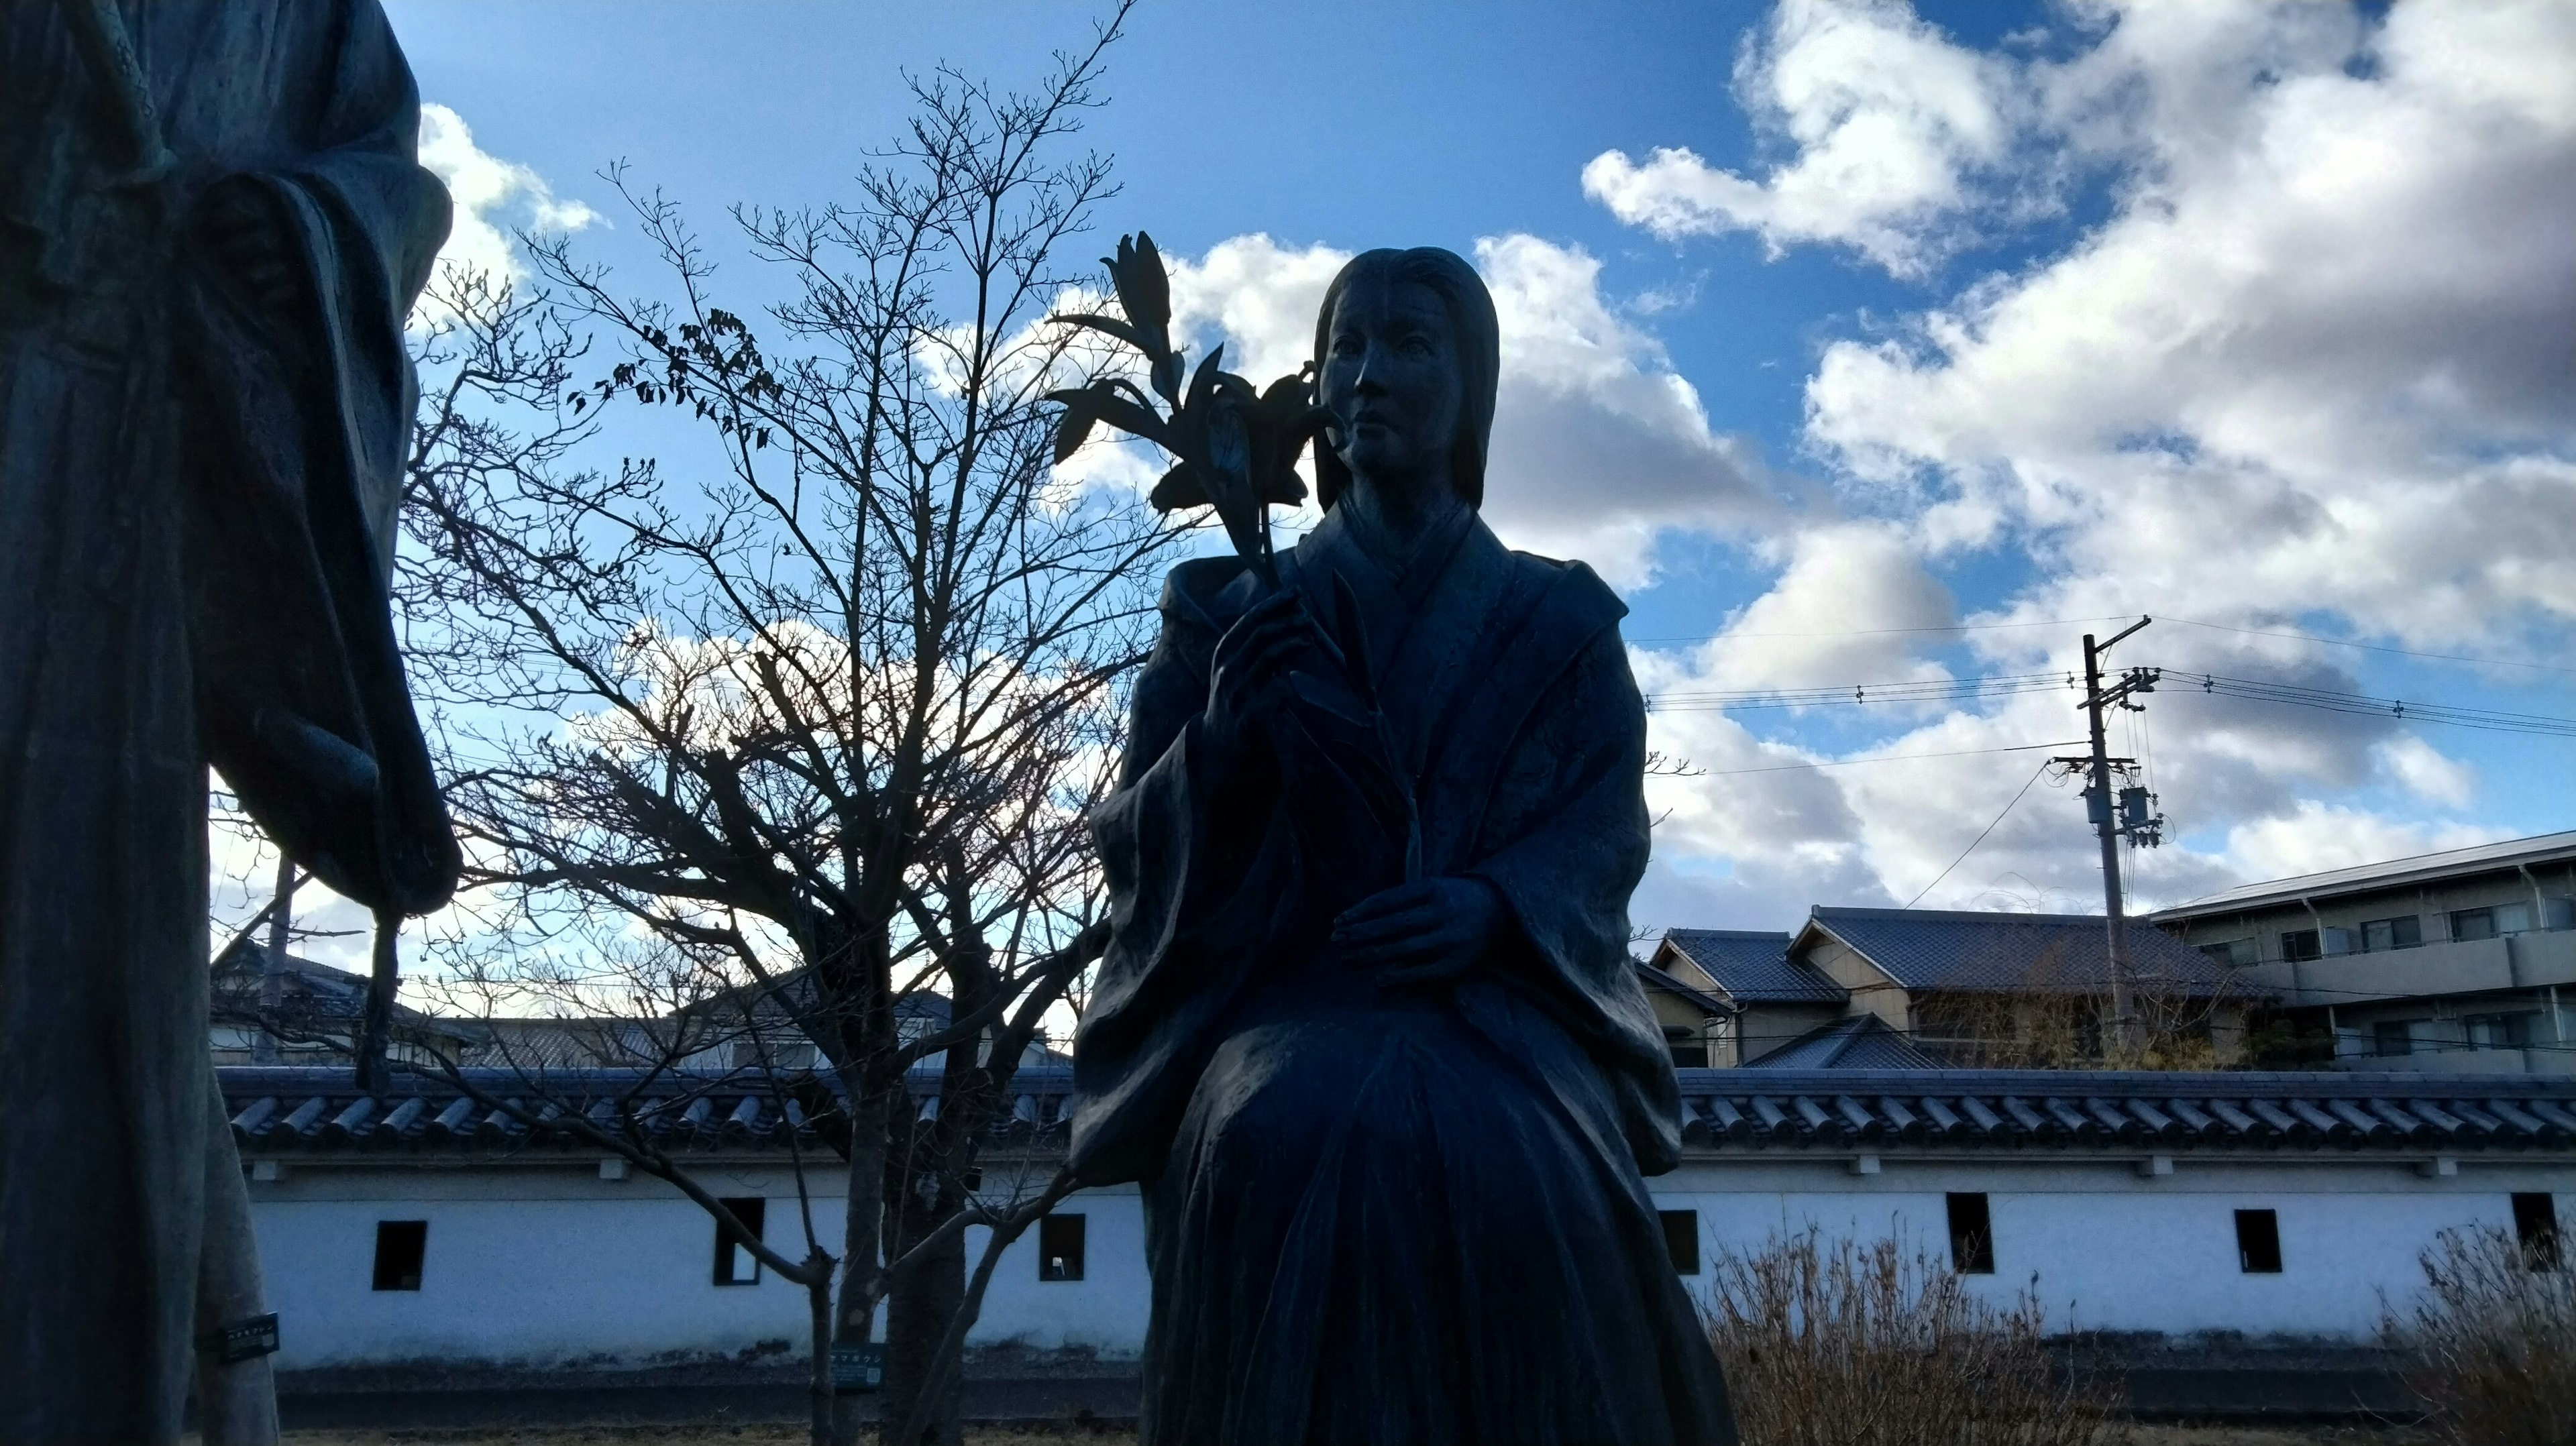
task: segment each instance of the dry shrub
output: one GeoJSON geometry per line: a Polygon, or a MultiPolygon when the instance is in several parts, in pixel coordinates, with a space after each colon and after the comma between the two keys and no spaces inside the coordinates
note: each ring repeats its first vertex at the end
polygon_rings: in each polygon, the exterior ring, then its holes
{"type": "Polygon", "coordinates": [[[1943,1261],[1891,1239],[1825,1245],[1812,1227],[1802,1234],[1775,1239],[1756,1255],[1729,1254],[1716,1263],[1711,1338],[1724,1366],[1744,1446],[2092,1446],[2104,1436],[2111,1408],[2110,1396],[2090,1379],[2054,1370],[2035,1289],[2027,1289],[2006,1309],[1973,1296],[1943,1261]]]}
{"type": "Polygon", "coordinates": [[[2444,1231],[2420,1259],[2427,1285],[2406,1314],[2386,1313],[2382,1328],[2407,1359],[2407,1378],[2428,1403],[2437,1440],[2462,1446],[2576,1446],[2576,1278],[2562,1258],[2533,1258],[2511,1234],[2492,1228],[2444,1231]]]}

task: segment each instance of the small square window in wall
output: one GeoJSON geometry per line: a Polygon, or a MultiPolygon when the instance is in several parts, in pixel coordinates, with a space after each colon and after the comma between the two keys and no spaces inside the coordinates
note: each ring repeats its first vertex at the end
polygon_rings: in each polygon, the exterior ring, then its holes
{"type": "Polygon", "coordinates": [[[1989,1198],[1985,1193],[1950,1193],[1945,1198],[1950,1249],[1954,1268],[1960,1274],[1991,1274],[1995,1272],[1994,1240],[1991,1225],[1989,1198]]]}
{"type": "Polygon", "coordinates": [[[376,1291],[419,1291],[421,1287],[425,1257],[426,1221],[419,1220],[378,1221],[373,1258],[372,1289],[376,1291]]]}
{"type": "MultiPolygon", "coordinates": [[[[713,1283],[719,1286],[756,1285],[760,1278],[760,1262],[755,1250],[719,1222],[716,1227],[713,1283]]],[[[720,1203],[740,1221],[745,1232],[755,1239],[765,1238],[765,1199],[756,1197],[720,1199],[720,1203]]]]}
{"type": "Polygon", "coordinates": [[[1701,1269],[1699,1228],[1696,1210],[1663,1210],[1658,1214],[1669,1257],[1677,1275],[1697,1276],[1701,1269]]]}
{"type": "Polygon", "coordinates": [[[2553,1195],[2549,1193],[2515,1193],[2510,1197],[2517,1235],[2528,1269],[2535,1272],[2555,1270],[2563,1263],[2563,1255],[2553,1195]]]}
{"type": "Polygon", "coordinates": [[[1049,1214],[1039,1220],[1039,1279],[1043,1282],[1073,1282],[1083,1280],[1085,1274],[1086,1216],[1081,1214],[1049,1214]]]}
{"type": "Polygon", "coordinates": [[[2383,1056],[2399,1056],[2411,1054],[2413,1046],[2413,1027],[2410,1021],[2379,1021],[2372,1026],[2374,1053],[2383,1056]]]}
{"type": "Polygon", "coordinates": [[[2241,1272],[2252,1274],[2278,1274],[2283,1268],[2276,1211],[2266,1209],[2241,1209],[2234,1212],[2235,1227],[2241,1272]]]}

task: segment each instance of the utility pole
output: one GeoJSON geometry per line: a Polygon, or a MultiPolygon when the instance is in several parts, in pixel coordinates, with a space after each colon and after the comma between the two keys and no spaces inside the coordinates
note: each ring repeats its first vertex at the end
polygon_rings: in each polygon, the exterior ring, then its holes
{"type": "Polygon", "coordinates": [[[272,1027],[282,1009],[296,871],[294,862],[281,847],[266,946],[262,955],[258,1000],[259,1026],[252,1039],[253,1063],[272,1064],[279,1063],[278,1043],[272,1027]]]}
{"type": "Polygon", "coordinates": [[[2104,712],[2114,706],[2140,711],[2141,705],[2127,701],[2132,695],[2152,692],[2161,672],[2148,668],[2132,669],[2108,690],[2103,685],[2101,661],[2110,648],[2153,621],[2144,617],[2102,643],[2089,633],[2083,639],[2085,711],[2088,719],[2089,752],[2087,756],[2051,760],[2083,773],[2089,782],[2084,794],[2099,843],[2105,898],[2108,957],[2111,975],[2113,1040],[2124,1059],[2134,1059],[2144,1046],[2143,1033],[2137,1011],[2136,979],[2127,936],[2118,846],[2124,834],[2135,844],[2159,843],[2161,820],[2148,817],[2150,804],[2143,789],[2112,789],[2112,772],[2135,767],[2135,760],[2108,756],[2104,712]]]}

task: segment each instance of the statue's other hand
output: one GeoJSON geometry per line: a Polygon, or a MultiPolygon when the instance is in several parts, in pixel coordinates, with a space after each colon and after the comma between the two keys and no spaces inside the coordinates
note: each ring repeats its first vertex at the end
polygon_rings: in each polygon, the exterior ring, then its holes
{"type": "Polygon", "coordinates": [[[1286,701],[1286,679],[1291,665],[1312,642],[1311,626],[1294,592],[1284,590],[1267,597],[1243,614],[1219,640],[1213,654],[1208,701],[1201,722],[1202,737],[1221,771],[1232,772],[1243,766],[1252,741],[1269,727],[1286,701]]]}
{"type": "Polygon", "coordinates": [[[267,319],[284,323],[299,319],[304,290],[296,244],[287,217],[277,199],[259,182],[244,176],[232,176],[211,186],[199,198],[193,211],[193,230],[198,244],[221,277],[240,290],[267,319]]]}
{"type": "Polygon", "coordinates": [[[1350,967],[1378,969],[1377,983],[1382,987],[1450,982],[1467,972],[1495,945],[1509,917],[1500,890],[1482,878],[1442,877],[1383,890],[1344,912],[1335,922],[1332,940],[1350,967]]]}

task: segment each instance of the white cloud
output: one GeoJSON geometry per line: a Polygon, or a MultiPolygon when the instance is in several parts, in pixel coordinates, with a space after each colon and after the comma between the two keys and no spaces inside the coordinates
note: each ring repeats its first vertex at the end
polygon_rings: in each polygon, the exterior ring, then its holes
{"type": "MultiPolygon", "coordinates": [[[[1670,529],[1737,531],[1780,514],[1747,443],[1713,431],[1698,397],[1651,337],[1622,318],[1600,289],[1600,263],[1583,251],[1520,234],[1476,241],[1474,259],[1494,295],[1501,330],[1502,366],[1485,513],[1512,546],[1588,561],[1615,585],[1638,586],[1653,576],[1657,538],[1670,529]]],[[[1263,234],[1223,240],[1200,258],[1169,257],[1176,342],[1196,350],[1223,341],[1229,367],[1261,383],[1294,371],[1311,356],[1316,314],[1332,277],[1353,253],[1326,246],[1288,247],[1263,234]]],[[[1075,466],[1150,481],[1151,468],[1085,457],[1075,466]]]]}
{"type": "Polygon", "coordinates": [[[2448,757],[2418,736],[2407,733],[2384,741],[2376,749],[2379,760],[2407,791],[2426,802],[2454,809],[2467,808],[2474,800],[2477,792],[2475,770],[2466,764],[2448,757]]]}
{"type": "Polygon", "coordinates": [[[2399,859],[2489,842],[2503,836],[2500,831],[2464,824],[2425,825],[2394,820],[2351,807],[2307,801],[2292,813],[2240,825],[2228,835],[2228,856],[2246,878],[2278,878],[2399,859]]]}
{"type": "Polygon", "coordinates": [[[543,232],[578,232],[601,218],[582,201],[557,199],[548,182],[531,167],[492,156],[476,145],[469,126],[453,108],[434,103],[422,104],[418,161],[447,187],[454,206],[450,236],[439,254],[439,264],[475,270],[495,279],[519,280],[528,274],[503,227],[522,227],[543,232]]]}
{"type": "MultiPolygon", "coordinates": [[[[1863,639],[1762,641],[1754,634],[1890,626],[1941,612],[1923,565],[1999,552],[2033,574],[1986,622],[2169,611],[2237,626],[2341,629],[2439,650],[2511,651],[2576,626],[2576,577],[2562,520],[2576,515],[2576,185],[2576,12],[2551,4],[2399,5],[2377,22],[2344,5],[2076,5],[2081,47],[2060,63],[1973,56],[1941,74],[2016,87],[1989,110],[2011,135],[1949,124],[1927,103],[1887,99],[1886,46],[1949,46],[1897,9],[1789,1],[1738,72],[1739,95],[1800,148],[1762,181],[1666,165],[1665,177],[1718,183],[1698,210],[1638,182],[1656,167],[1596,161],[1586,184],[1624,218],[1671,235],[1749,226],[1772,242],[1853,245],[1898,272],[1950,254],[1965,233],[1957,208],[2007,216],[2082,167],[2112,180],[2105,219],[2014,273],[1983,277],[1885,333],[1827,346],[1807,389],[1808,447],[1873,523],[1820,523],[1772,548],[1779,577],[1716,644],[1662,666],[1656,687],[1718,689],[1833,681],[1808,668],[1908,677],[1905,650],[1863,639]],[[1850,122],[1874,105],[1914,128],[1876,172],[1832,160],[1850,122]],[[1841,189],[1833,204],[1787,209],[1810,181],[1841,189]],[[1790,60],[1845,67],[1780,88],[1790,60]],[[1838,50],[1809,40],[1853,25],[1870,33],[1838,50]],[[1794,108],[1784,96],[1881,98],[1794,108]]],[[[2475,773],[2385,717],[2337,716],[2168,689],[2148,701],[2157,786],[2188,843],[2127,857],[2137,902],[2178,902],[2236,881],[2456,846],[2503,831],[2438,817],[2477,802],[2475,773]],[[2342,801],[2381,788],[2390,813],[2342,801]]],[[[1747,879],[1770,878],[1769,918],[1851,887],[1853,859],[1901,900],[1952,861],[2037,765],[2032,753],[1706,779],[1660,834],[1672,882],[1642,896],[1752,908],[1747,879]],[[1764,839],[1783,816],[1805,866],[1764,839]]],[[[2099,878],[2080,807],[2042,783],[1925,903],[1961,905],[2011,895],[2098,908],[2099,878]]],[[[2124,649],[2127,659],[2360,692],[2360,679],[2312,646],[2165,625],[2124,649]]],[[[2063,739],[2077,726],[2067,698],[2045,693],[1956,714],[1811,756],[1895,756],[2063,739]]],[[[2017,669],[2067,668],[2071,628],[1971,634],[1982,662],[2017,669]]],[[[1732,759],[1753,745],[1703,715],[1655,717],[1658,746],[1732,759]]]]}
{"type": "Polygon", "coordinates": [[[1969,235],[1961,217],[1973,203],[1993,204],[1998,192],[1990,182],[2013,148],[2016,64],[1955,45],[1897,0],[1783,0],[1764,36],[1749,37],[1736,65],[1735,91],[1762,133],[1795,147],[1793,156],[1758,179],[1711,165],[1686,147],[1658,147],[1641,164],[1615,149],[1597,156],[1582,172],[1583,190],[1623,221],[1669,239],[1742,230],[1758,233],[1774,256],[1793,243],[1826,242],[1848,246],[1898,276],[1919,275],[1969,235]]]}

